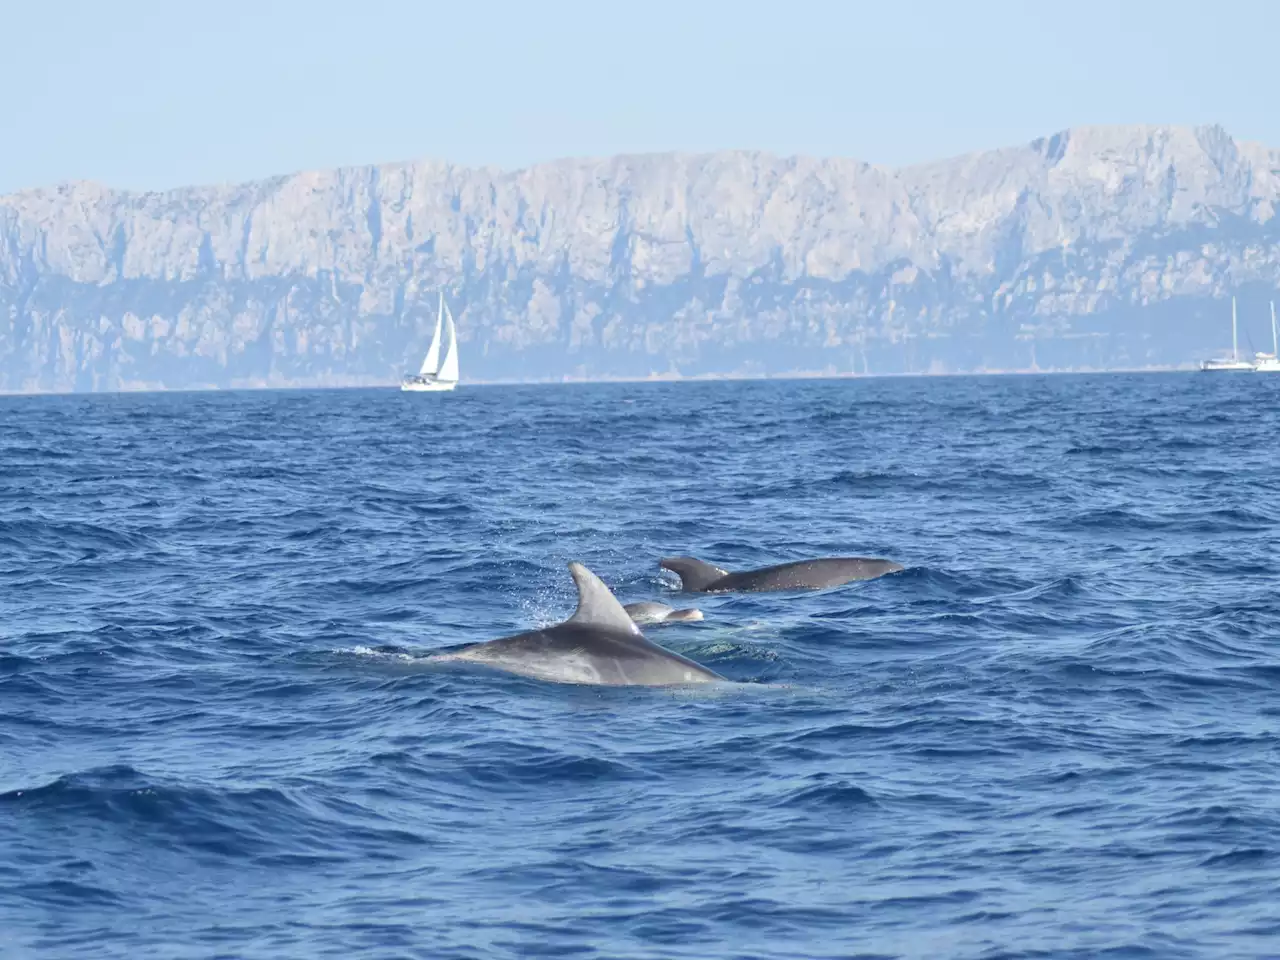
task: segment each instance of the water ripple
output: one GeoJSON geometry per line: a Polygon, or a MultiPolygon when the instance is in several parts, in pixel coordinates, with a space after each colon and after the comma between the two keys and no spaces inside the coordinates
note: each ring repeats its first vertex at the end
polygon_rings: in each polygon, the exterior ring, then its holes
{"type": "Polygon", "coordinates": [[[0,955],[140,958],[194,956],[785,958],[868,957],[1260,957],[1276,953],[1280,818],[1280,664],[1276,652],[1280,448],[1276,380],[1172,375],[661,384],[465,389],[445,398],[360,391],[0,398],[0,955]],[[653,629],[651,636],[744,684],[699,692],[561,686],[430,661],[431,652],[560,620],[575,604],[565,562],[587,562],[626,600],[685,602],[656,560],[679,552],[735,569],[824,554],[889,555],[908,568],[896,577],[810,594],[697,596],[705,621],[653,629]]]}

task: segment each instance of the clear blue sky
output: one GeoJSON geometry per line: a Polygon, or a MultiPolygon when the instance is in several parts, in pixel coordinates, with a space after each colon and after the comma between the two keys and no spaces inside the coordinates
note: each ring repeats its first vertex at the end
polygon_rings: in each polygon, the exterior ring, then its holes
{"type": "Polygon", "coordinates": [[[879,3],[802,0],[682,0],[484,2],[205,0],[0,0],[4,98],[0,110],[0,193],[81,177],[135,189],[235,181],[295,170],[424,157],[512,168],[555,157],[647,151],[735,148],[853,157],[894,166],[1015,143],[1081,123],[1222,123],[1235,136],[1280,146],[1280,0],[895,0],[879,3]]]}

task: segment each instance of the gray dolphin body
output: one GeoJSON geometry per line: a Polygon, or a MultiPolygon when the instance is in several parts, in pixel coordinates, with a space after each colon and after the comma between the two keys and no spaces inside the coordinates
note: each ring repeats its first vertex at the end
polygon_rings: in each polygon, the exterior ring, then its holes
{"type": "Polygon", "coordinates": [[[680,577],[684,590],[695,592],[756,592],[827,588],[858,580],[872,579],[905,569],[902,565],[885,559],[856,557],[824,558],[787,563],[751,571],[732,573],[691,557],[671,557],[660,560],[660,567],[674,572],[680,577]]]}
{"type": "Polygon", "coordinates": [[[711,670],[647,640],[608,588],[586,566],[575,562],[568,565],[580,595],[576,611],[567,621],[550,627],[465,647],[435,659],[475,662],[525,676],[559,682],[610,685],[661,685],[712,682],[726,679],[711,670]]]}
{"type": "Polygon", "coordinates": [[[659,624],[664,623],[701,621],[703,617],[702,612],[696,608],[682,609],[677,610],[666,604],[658,602],[644,601],[624,605],[624,609],[636,624],[659,624]]]}

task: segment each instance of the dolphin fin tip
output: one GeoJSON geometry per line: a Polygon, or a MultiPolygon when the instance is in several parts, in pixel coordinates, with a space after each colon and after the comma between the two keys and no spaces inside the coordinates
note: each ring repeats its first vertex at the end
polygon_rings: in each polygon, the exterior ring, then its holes
{"type": "Polygon", "coordinates": [[[606,585],[582,563],[572,560],[568,565],[579,594],[578,607],[568,621],[589,624],[640,634],[640,629],[606,585]]]}

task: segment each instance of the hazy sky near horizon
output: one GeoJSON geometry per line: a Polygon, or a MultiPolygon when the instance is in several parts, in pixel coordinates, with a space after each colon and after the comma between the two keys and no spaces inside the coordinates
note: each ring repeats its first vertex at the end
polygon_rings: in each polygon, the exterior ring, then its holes
{"type": "Polygon", "coordinates": [[[1275,45],[1280,32],[1280,4],[1270,0],[1072,0],[1068,3],[1008,0],[895,0],[879,3],[830,0],[648,0],[638,3],[363,0],[233,0],[183,4],[168,0],[0,0],[0,30],[5,34],[5,105],[0,111],[0,194],[77,178],[141,190],[245,180],[297,170],[430,157],[466,164],[513,168],[559,157],[673,150],[758,149],[778,153],[846,156],[896,166],[1026,141],[1072,125],[1100,123],[1222,123],[1233,136],[1280,146],[1275,45]]]}

